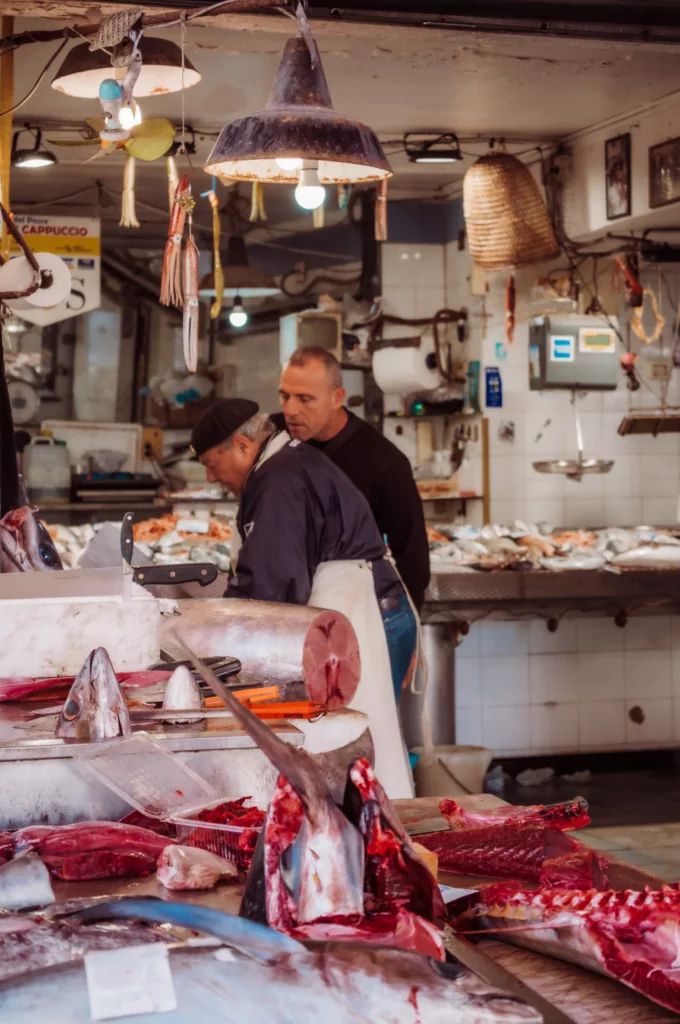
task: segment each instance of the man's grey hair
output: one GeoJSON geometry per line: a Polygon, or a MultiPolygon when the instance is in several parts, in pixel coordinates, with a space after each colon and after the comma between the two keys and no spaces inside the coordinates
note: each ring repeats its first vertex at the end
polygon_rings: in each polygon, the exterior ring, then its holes
{"type": "Polygon", "coordinates": [[[295,349],[288,362],[288,366],[301,368],[305,366],[312,361],[319,361],[326,370],[330,385],[334,389],[343,387],[341,365],[333,353],[319,346],[308,346],[295,349]]]}
{"type": "Polygon", "coordinates": [[[220,448],[227,449],[233,447],[233,440],[236,435],[240,435],[245,437],[252,441],[261,442],[267,439],[276,432],[276,428],[269,418],[269,415],[265,412],[258,412],[239,427],[220,445],[220,448]]]}

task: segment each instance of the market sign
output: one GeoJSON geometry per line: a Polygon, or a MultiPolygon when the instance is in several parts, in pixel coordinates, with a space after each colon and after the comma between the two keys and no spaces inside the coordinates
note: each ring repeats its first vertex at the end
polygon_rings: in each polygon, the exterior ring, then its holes
{"type": "MultiPolygon", "coordinates": [[[[46,326],[97,309],[101,303],[101,234],[99,218],[25,215],[16,214],[13,221],[34,252],[50,253],[59,256],[70,269],[72,282],[71,293],[67,298],[53,307],[24,309],[18,314],[22,319],[38,326],[46,326]]],[[[10,256],[22,255],[20,248],[12,241],[10,256]]]]}

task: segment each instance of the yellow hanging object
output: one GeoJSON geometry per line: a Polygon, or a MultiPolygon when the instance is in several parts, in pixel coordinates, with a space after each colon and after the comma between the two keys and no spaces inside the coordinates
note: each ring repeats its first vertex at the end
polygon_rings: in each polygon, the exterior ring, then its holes
{"type": "Polygon", "coordinates": [[[665,318],[661,315],[658,304],[657,298],[653,290],[649,288],[645,288],[643,294],[644,298],[649,297],[653,314],[655,318],[655,329],[651,335],[647,335],[642,320],[644,306],[634,308],[631,324],[631,327],[636,336],[646,345],[654,344],[660,339],[666,322],[665,318]]]}
{"type": "Polygon", "coordinates": [[[267,219],[264,203],[262,182],[257,181],[252,184],[252,198],[251,205],[250,222],[266,221],[267,219]]]}
{"type": "Polygon", "coordinates": [[[168,183],[169,211],[172,212],[176,192],[179,181],[179,175],[175,157],[171,155],[166,157],[166,164],[168,183]]]}
{"type": "Polygon", "coordinates": [[[388,183],[387,179],[383,179],[379,183],[376,188],[375,225],[375,237],[376,241],[383,242],[387,241],[388,233],[388,222],[387,218],[388,208],[387,204],[388,188],[388,183]]]}
{"type": "Polygon", "coordinates": [[[215,191],[208,191],[208,197],[212,210],[213,238],[213,252],[215,299],[210,308],[210,319],[216,319],[220,314],[223,304],[224,280],[220,257],[220,236],[221,230],[219,214],[219,200],[215,191]]]}
{"type": "Polygon", "coordinates": [[[123,227],[128,227],[139,228],[140,224],[136,217],[135,202],[135,158],[128,155],[125,163],[121,215],[119,225],[123,227]]]}
{"type": "Polygon", "coordinates": [[[326,205],[322,204],[313,210],[313,222],[315,228],[323,228],[325,224],[325,206],[326,205]]]}

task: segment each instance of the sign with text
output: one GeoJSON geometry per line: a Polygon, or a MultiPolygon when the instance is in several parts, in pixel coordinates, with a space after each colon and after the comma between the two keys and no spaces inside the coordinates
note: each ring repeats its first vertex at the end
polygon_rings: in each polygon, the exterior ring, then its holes
{"type": "MultiPolygon", "coordinates": [[[[53,307],[24,309],[18,314],[20,318],[38,326],[45,326],[97,309],[101,303],[101,235],[99,218],[71,217],[57,215],[43,216],[28,214],[16,214],[13,221],[25,238],[28,245],[35,252],[50,253],[60,257],[70,270],[72,282],[70,296],[53,307]]],[[[12,257],[22,255],[20,248],[13,241],[10,253],[12,257]]]]}

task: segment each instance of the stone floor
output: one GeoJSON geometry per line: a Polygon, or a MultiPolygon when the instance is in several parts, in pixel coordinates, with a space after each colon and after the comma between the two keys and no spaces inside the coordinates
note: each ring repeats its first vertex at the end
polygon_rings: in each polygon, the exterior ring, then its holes
{"type": "Polygon", "coordinates": [[[603,827],[590,827],[577,833],[579,840],[599,851],[610,853],[619,859],[639,867],[661,879],[668,882],[680,882],[680,822],[674,824],[603,827]]]}

